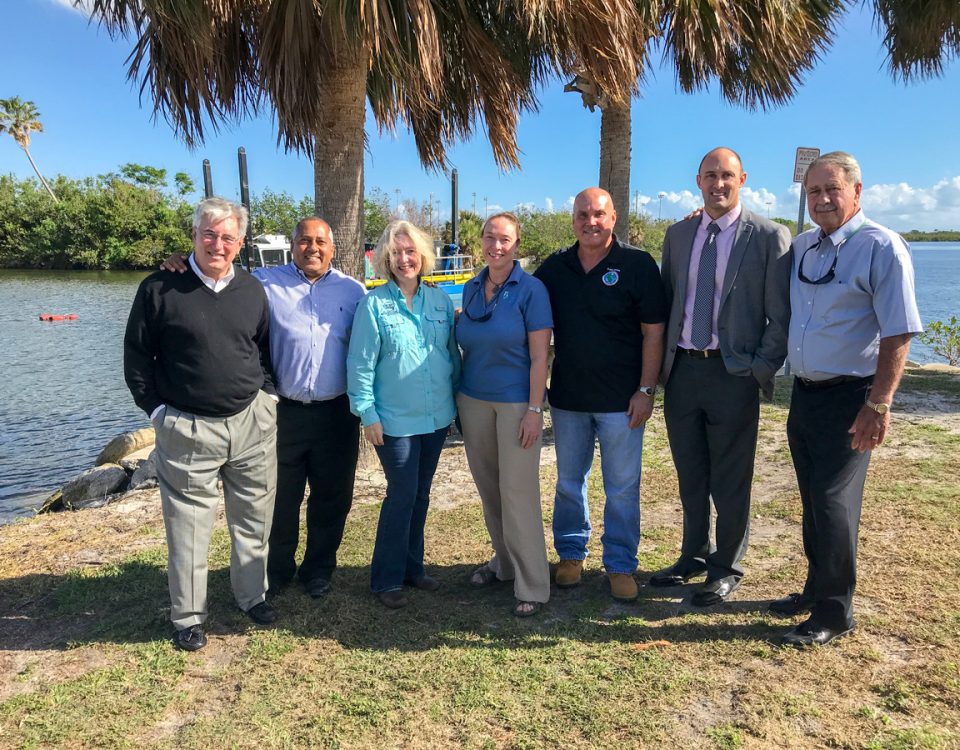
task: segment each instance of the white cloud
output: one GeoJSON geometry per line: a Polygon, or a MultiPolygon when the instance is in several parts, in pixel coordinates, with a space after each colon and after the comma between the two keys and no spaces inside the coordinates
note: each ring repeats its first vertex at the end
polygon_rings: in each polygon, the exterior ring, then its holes
{"type": "Polygon", "coordinates": [[[960,227],[960,175],[942,180],[930,187],[916,187],[905,183],[872,185],[863,189],[862,202],[865,213],[871,218],[896,230],[903,231],[911,229],[931,230],[938,229],[951,229],[960,227]]]}
{"type": "MultiPolygon", "coordinates": [[[[942,180],[929,187],[919,187],[904,183],[871,185],[863,188],[862,203],[865,213],[872,219],[897,231],[947,229],[960,229],[960,175],[942,180]]],[[[743,206],[760,215],[796,220],[799,208],[800,183],[791,183],[779,191],[763,186],[744,186],[740,193],[743,206]]],[[[638,199],[643,211],[649,216],[675,220],[702,206],[702,197],[698,191],[683,190],[679,191],[664,191],[651,195],[634,193],[631,198],[630,211],[635,211],[638,199]]],[[[541,205],[545,211],[572,212],[574,195],[560,202],[552,198],[545,198],[542,203],[525,201],[516,205],[535,211],[541,205]]],[[[489,214],[501,209],[499,205],[490,204],[489,214]]],[[[805,206],[805,219],[810,222],[805,206]]]]}

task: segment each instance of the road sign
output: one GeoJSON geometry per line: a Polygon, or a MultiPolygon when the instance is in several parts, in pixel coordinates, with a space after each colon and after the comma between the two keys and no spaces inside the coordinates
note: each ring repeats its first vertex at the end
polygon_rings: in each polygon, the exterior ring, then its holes
{"type": "Polygon", "coordinates": [[[804,179],[806,172],[811,163],[820,156],[820,149],[816,148],[797,147],[796,151],[796,155],[793,181],[802,183],[804,179]]]}

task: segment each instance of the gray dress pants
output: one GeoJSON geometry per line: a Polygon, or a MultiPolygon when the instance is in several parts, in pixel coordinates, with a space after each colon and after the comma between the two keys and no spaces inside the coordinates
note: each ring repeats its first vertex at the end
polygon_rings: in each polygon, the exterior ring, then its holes
{"type": "Polygon", "coordinates": [[[267,586],[267,545],[273,513],[276,484],[276,405],[265,392],[259,391],[253,402],[238,414],[224,418],[198,416],[166,406],[154,421],[156,432],[156,461],[168,549],[168,579],[171,601],[171,620],[177,630],[203,623],[207,616],[208,549],[219,502],[218,479],[222,479],[226,517],[231,539],[230,579],[236,602],[244,612],[264,600],[267,586]]]}

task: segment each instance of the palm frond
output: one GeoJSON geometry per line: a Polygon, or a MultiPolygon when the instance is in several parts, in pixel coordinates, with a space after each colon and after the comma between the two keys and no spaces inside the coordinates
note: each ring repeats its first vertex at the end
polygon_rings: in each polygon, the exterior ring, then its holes
{"type": "Polygon", "coordinates": [[[955,0],[874,0],[875,22],[884,36],[884,43],[888,53],[888,63],[894,76],[905,81],[915,77],[923,79],[943,75],[945,63],[960,56],[960,3],[955,0]]]}
{"type": "Polygon", "coordinates": [[[267,101],[275,108],[280,142],[287,148],[309,153],[326,105],[323,94],[338,75],[356,75],[358,59],[366,69],[368,98],[378,126],[387,130],[406,125],[413,132],[423,164],[443,169],[449,145],[485,122],[496,162],[502,167],[517,166],[516,126],[520,112],[536,108],[535,89],[553,74],[582,69],[613,97],[626,98],[633,92],[646,60],[646,41],[659,29],[640,14],[632,0],[395,0],[93,0],[92,16],[114,36],[134,36],[134,47],[128,59],[128,77],[140,81],[142,95],[151,95],[155,115],[162,115],[189,146],[203,141],[206,130],[257,112],[267,101]]]}
{"type": "Polygon", "coordinates": [[[673,59],[681,89],[688,93],[705,88],[715,78],[725,99],[753,108],[782,104],[794,95],[804,73],[810,69],[829,44],[834,25],[844,8],[844,0],[729,0],[725,2],[699,2],[695,0],[669,0],[665,3],[662,24],[665,57],[673,59]]]}

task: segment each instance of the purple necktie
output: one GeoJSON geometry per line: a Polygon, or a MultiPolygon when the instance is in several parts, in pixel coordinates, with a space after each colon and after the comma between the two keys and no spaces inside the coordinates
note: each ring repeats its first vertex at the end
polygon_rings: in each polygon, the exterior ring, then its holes
{"type": "Polygon", "coordinates": [[[717,251],[716,238],[720,231],[717,223],[711,222],[707,228],[708,236],[703,246],[700,256],[692,319],[691,341],[695,349],[704,350],[708,348],[711,342],[713,326],[713,311],[715,292],[715,279],[717,260],[717,251]]]}

